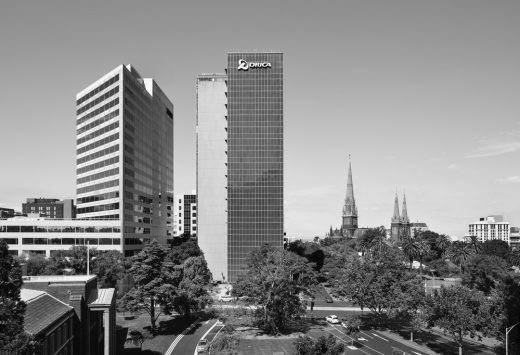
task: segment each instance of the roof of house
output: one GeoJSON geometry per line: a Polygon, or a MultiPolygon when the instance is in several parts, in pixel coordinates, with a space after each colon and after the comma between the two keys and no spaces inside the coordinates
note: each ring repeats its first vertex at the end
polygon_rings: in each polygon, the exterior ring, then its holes
{"type": "Polygon", "coordinates": [[[24,320],[24,326],[26,331],[34,335],[36,335],[43,331],[63,316],[69,312],[72,312],[73,308],[45,292],[36,290],[26,289],[21,289],[21,298],[27,305],[24,320]]]}
{"type": "Polygon", "coordinates": [[[113,302],[115,295],[115,289],[113,288],[103,288],[98,290],[98,294],[97,298],[93,302],[89,303],[89,306],[110,306],[113,302]]]}

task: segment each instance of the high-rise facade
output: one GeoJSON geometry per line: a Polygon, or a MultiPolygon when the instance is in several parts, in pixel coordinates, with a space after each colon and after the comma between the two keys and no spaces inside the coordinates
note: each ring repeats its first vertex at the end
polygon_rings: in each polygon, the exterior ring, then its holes
{"type": "Polygon", "coordinates": [[[197,153],[198,239],[214,278],[234,282],[246,269],[248,257],[253,250],[267,243],[282,249],[284,226],[283,179],[283,53],[261,53],[235,52],[228,54],[226,74],[202,75],[198,77],[197,108],[197,153]],[[208,226],[218,226],[218,232],[214,233],[208,226]]]}
{"type": "Polygon", "coordinates": [[[202,74],[197,77],[197,188],[197,207],[198,211],[197,230],[197,237],[199,246],[204,252],[206,260],[215,280],[227,281],[228,268],[227,181],[227,166],[228,159],[227,150],[227,117],[226,74],[202,74]]]}
{"type": "Polygon", "coordinates": [[[76,100],[77,126],[77,217],[83,219],[112,219],[119,220],[121,225],[121,250],[129,257],[141,249],[152,238],[158,239],[163,245],[172,233],[173,225],[173,105],[153,79],[143,77],[130,65],[120,65],[77,94],[76,100]]]}

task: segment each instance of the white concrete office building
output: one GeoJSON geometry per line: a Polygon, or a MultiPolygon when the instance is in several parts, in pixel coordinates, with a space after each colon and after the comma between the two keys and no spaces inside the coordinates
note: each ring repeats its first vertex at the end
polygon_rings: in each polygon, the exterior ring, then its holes
{"type": "Polygon", "coordinates": [[[204,252],[206,260],[215,280],[228,281],[228,263],[227,210],[227,124],[226,74],[202,74],[197,77],[197,193],[198,200],[197,205],[197,230],[198,244],[204,252]]]}
{"type": "Polygon", "coordinates": [[[111,219],[119,221],[121,246],[125,256],[131,256],[141,249],[151,238],[155,238],[164,245],[173,233],[173,105],[153,79],[143,77],[130,65],[120,65],[76,94],[77,152],[77,219],[111,219]]]}
{"type": "Polygon", "coordinates": [[[479,219],[479,221],[469,224],[469,231],[468,236],[476,236],[480,242],[483,242],[496,239],[504,241],[510,244],[510,227],[509,222],[505,221],[503,216],[499,215],[490,215],[492,216],[483,217],[479,219]]]}
{"type": "Polygon", "coordinates": [[[121,240],[121,225],[119,220],[86,220],[45,218],[39,217],[34,218],[28,217],[15,217],[7,219],[0,219],[0,239],[4,239],[9,247],[9,252],[14,255],[33,254],[43,254],[48,257],[55,251],[68,250],[73,246],[87,246],[101,250],[115,250],[123,252],[123,248],[121,240]]]}

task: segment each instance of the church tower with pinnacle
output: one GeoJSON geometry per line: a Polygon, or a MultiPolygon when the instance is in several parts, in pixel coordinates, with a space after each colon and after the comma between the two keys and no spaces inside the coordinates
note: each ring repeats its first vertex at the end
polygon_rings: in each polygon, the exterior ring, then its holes
{"type": "Polygon", "coordinates": [[[399,203],[397,194],[397,190],[396,193],[394,203],[394,212],[391,221],[391,229],[390,233],[392,241],[400,241],[406,237],[410,237],[410,230],[411,224],[407,212],[406,196],[407,195],[403,194],[403,198],[402,213],[399,213],[399,203]]]}
{"type": "Polygon", "coordinates": [[[354,237],[355,233],[358,228],[358,214],[356,205],[354,197],[353,186],[352,171],[351,167],[350,156],[349,157],[349,167],[348,172],[347,191],[342,213],[342,224],[341,231],[344,237],[354,237]]]}

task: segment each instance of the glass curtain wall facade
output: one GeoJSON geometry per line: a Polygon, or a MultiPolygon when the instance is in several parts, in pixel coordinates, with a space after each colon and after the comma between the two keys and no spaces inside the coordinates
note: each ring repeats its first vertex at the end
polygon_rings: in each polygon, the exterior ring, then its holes
{"type": "Polygon", "coordinates": [[[130,256],[141,249],[153,237],[165,245],[168,237],[172,234],[173,222],[173,105],[153,79],[144,78],[130,65],[120,65],[77,95],[77,217],[93,219],[120,219],[125,256],[130,256]]]}
{"type": "Polygon", "coordinates": [[[283,185],[283,53],[252,53],[238,52],[228,54],[227,76],[228,190],[228,271],[229,281],[234,282],[245,271],[250,252],[265,244],[270,244],[276,247],[283,247],[284,218],[283,185]]]}

